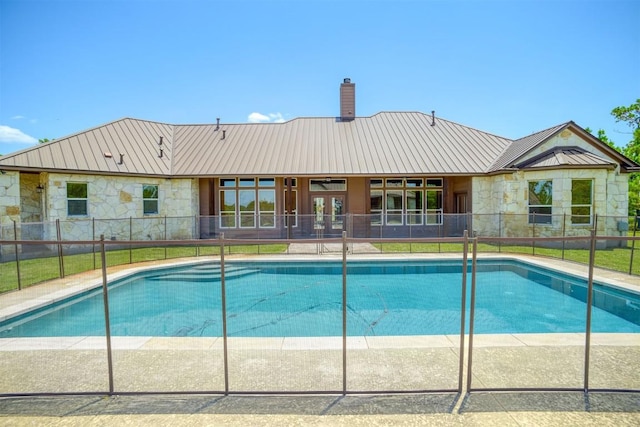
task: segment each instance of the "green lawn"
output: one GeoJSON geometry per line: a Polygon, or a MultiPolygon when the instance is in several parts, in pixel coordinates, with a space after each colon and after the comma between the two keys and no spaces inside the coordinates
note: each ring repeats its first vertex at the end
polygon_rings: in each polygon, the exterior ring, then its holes
{"type": "MultiPolygon", "coordinates": [[[[500,245],[481,243],[478,247],[478,253],[508,253],[533,255],[561,259],[571,261],[588,264],[589,260],[589,249],[559,249],[536,247],[520,245],[500,245]]],[[[382,243],[374,245],[383,252],[390,253],[460,253],[463,249],[463,244],[455,243],[382,243]]],[[[629,273],[630,260],[632,252],[630,241],[628,247],[600,249],[596,249],[595,266],[606,269],[629,273]]],[[[640,275],[640,244],[637,244],[634,252],[633,275],[640,275]]],[[[470,245],[469,251],[473,250],[470,245]]]]}

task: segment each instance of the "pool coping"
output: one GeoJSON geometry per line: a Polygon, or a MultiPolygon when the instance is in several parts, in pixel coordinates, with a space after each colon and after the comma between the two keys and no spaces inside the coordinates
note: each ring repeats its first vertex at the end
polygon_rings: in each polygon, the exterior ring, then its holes
{"type": "MultiPolygon", "coordinates": [[[[370,350],[443,348],[458,349],[460,345],[460,334],[442,335],[378,336],[364,336],[346,337],[346,347],[347,351],[360,350],[370,350]]],[[[323,350],[342,351],[342,336],[327,337],[227,337],[227,349],[240,351],[261,350],[289,351],[306,350],[323,350]]],[[[221,337],[183,337],[120,336],[111,338],[111,350],[174,350],[197,351],[223,351],[224,341],[221,337]]],[[[585,345],[585,333],[526,333],[522,334],[474,334],[473,339],[474,348],[498,347],[569,347],[585,345]]],[[[0,338],[0,351],[67,350],[107,350],[107,345],[105,336],[75,336],[65,337],[0,338]]],[[[591,346],[640,347],[640,333],[591,333],[591,346]]],[[[467,348],[469,335],[465,335],[465,348],[467,348]]]]}
{"type": "MultiPolygon", "coordinates": [[[[55,279],[17,291],[0,294],[0,322],[66,299],[102,286],[102,270],[92,270],[60,279],[55,279]]],[[[588,278],[588,266],[568,261],[516,254],[482,254],[477,257],[478,260],[507,260],[524,262],[534,266],[551,270],[563,274],[568,274],[584,279],[588,278]]],[[[107,271],[107,282],[128,277],[144,271],[160,267],[167,267],[206,264],[211,262],[212,258],[179,258],[167,260],[155,261],[111,267],[107,271]]],[[[605,283],[612,287],[640,294],[640,277],[633,276],[620,272],[594,268],[594,281],[605,283]]],[[[348,259],[352,261],[421,260],[462,260],[461,254],[439,254],[364,254],[350,255],[348,259]]],[[[242,261],[246,262],[259,261],[318,261],[318,255],[295,255],[293,260],[291,255],[263,255],[257,256],[231,255],[224,258],[228,261],[242,261]]],[[[328,261],[335,261],[342,258],[341,254],[323,254],[322,259],[328,261]]],[[[516,335],[538,335],[536,334],[512,334],[516,335]]],[[[511,334],[495,334],[502,336],[511,334]]],[[[220,259],[214,258],[215,263],[220,259]]],[[[8,338],[0,338],[1,341],[8,338]]]]}

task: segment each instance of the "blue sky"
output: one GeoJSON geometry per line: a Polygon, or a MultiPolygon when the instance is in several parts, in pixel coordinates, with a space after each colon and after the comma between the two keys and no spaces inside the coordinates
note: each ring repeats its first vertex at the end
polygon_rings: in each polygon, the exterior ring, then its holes
{"type": "Polygon", "coordinates": [[[631,139],[629,127],[615,123],[609,112],[613,107],[633,104],[640,96],[640,0],[438,1],[337,1],[55,0],[0,0],[0,154],[30,147],[40,138],[59,138],[127,116],[170,123],[214,123],[217,117],[224,123],[289,120],[297,117],[332,116],[339,115],[339,85],[346,76],[356,83],[356,115],[369,116],[381,111],[436,111],[437,116],[501,136],[516,138],[571,120],[584,127],[601,128],[621,147],[631,139]]]}

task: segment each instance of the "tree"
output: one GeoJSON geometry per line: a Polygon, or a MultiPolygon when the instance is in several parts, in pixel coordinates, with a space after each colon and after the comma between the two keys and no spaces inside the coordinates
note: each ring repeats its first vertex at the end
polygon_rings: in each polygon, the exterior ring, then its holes
{"type": "MultiPolygon", "coordinates": [[[[632,130],[632,138],[623,149],[623,154],[635,162],[640,163],[640,99],[637,99],[635,103],[627,107],[623,106],[614,108],[611,113],[617,122],[625,122],[632,130]]],[[[629,179],[629,215],[636,215],[635,210],[640,208],[640,173],[632,173],[629,179]]]]}
{"type": "Polygon", "coordinates": [[[635,103],[627,107],[617,107],[613,109],[611,113],[617,122],[625,122],[632,130],[632,139],[626,146],[624,150],[624,154],[631,159],[640,164],[640,99],[637,99],[635,103]]]}
{"type": "MultiPolygon", "coordinates": [[[[39,142],[37,143],[42,144],[52,141],[47,138],[42,138],[37,141],[39,142]]],[[[54,138],[53,140],[55,140],[54,138]]]]}
{"type": "MultiPolygon", "coordinates": [[[[615,149],[637,163],[640,163],[640,99],[637,99],[635,103],[627,107],[623,106],[617,107],[611,111],[611,115],[615,118],[616,122],[623,122],[632,128],[632,139],[623,148],[619,148],[609,139],[604,130],[600,129],[597,132],[597,138],[611,147],[615,149]]],[[[629,207],[628,211],[630,216],[636,216],[636,209],[640,209],[640,173],[632,173],[629,177],[629,207]]],[[[593,134],[593,131],[589,128],[584,129],[593,134]]]]}
{"type": "MultiPolygon", "coordinates": [[[[598,129],[597,134],[593,136],[595,136],[603,142],[607,144],[609,146],[617,151],[622,153],[621,149],[617,147],[615,143],[611,140],[608,137],[603,129],[598,129]]],[[[584,129],[593,135],[594,134],[592,130],[588,127],[584,129]]]]}

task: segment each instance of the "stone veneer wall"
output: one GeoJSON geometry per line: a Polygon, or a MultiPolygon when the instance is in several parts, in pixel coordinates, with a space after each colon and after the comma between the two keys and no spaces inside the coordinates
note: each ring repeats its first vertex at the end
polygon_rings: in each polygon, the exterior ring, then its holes
{"type": "MultiPolygon", "coordinates": [[[[5,229],[15,221],[20,221],[20,176],[18,172],[6,171],[2,174],[0,174],[0,228],[5,229]]],[[[4,237],[0,234],[0,238],[4,237]]]]}
{"type": "Polygon", "coordinates": [[[593,213],[599,216],[597,233],[600,235],[619,236],[618,222],[627,220],[627,212],[628,176],[611,170],[599,169],[586,170],[566,169],[561,170],[522,171],[494,176],[473,178],[474,200],[473,206],[474,220],[473,228],[479,235],[509,237],[532,236],[535,227],[535,237],[558,236],[582,236],[589,235],[592,226],[571,224],[571,183],[573,179],[594,179],[593,213]],[[536,180],[553,180],[553,203],[552,207],[553,217],[551,224],[528,224],[528,182],[536,180]]]}
{"type": "Polygon", "coordinates": [[[56,233],[54,221],[59,218],[62,240],[84,240],[97,239],[103,233],[106,239],[117,240],[130,240],[190,239],[195,237],[195,217],[198,213],[198,194],[197,179],[176,179],[65,174],[50,173],[47,179],[47,202],[48,218],[51,222],[45,238],[56,239],[56,233]],[[88,183],[88,215],[84,217],[67,216],[67,207],[66,186],[68,182],[88,183]],[[143,215],[142,186],[147,185],[158,185],[159,203],[157,215],[143,215]]]}
{"type": "MultiPolygon", "coordinates": [[[[584,236],[590,234],[591,226],[575,225],[571,224],[571,179],[594,179],[593,213],[599,216],[597,233],[601,235],[620,236],[619,222],[626,222],[628,215],[628,175],[619,173],[618,169],[584,169],[560,168],[555,170],[528,170],[492,176],[476,177],[472,178],[473,197],[474,229],[479,235],[509,237],[534,236],[534,226],[528,223],[528,181],[541,180],[553,180],[553,217],[551,225],[535,224],[535,237],[556,236],[584,236]]],[[[604,158],[610,157],[571,131],[567,129],[532,151],[524,160],[534,157],[552,148],[577,146],[604,158]]]]}

